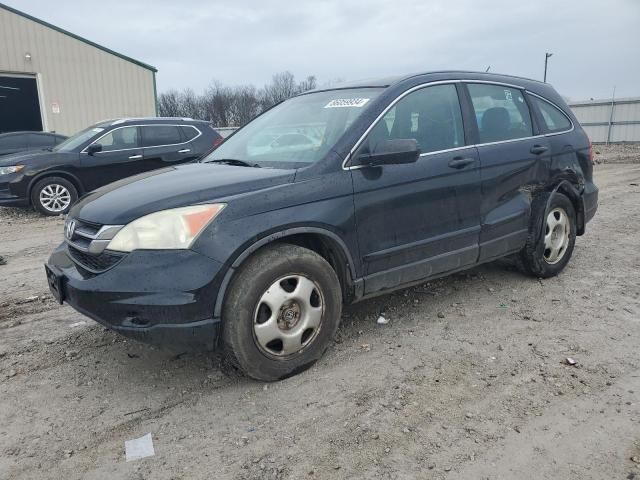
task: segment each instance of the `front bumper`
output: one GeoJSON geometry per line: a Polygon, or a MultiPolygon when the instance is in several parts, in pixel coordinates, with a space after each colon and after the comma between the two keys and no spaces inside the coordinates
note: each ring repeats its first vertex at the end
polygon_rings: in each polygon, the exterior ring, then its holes
{"type": "Polygon", "coordinates": [[[22,207],[30,205],[30,201],[27,195],[27,180],[25,176],[20,173],[4,175],[0,178],[0,206],[13,207],[22,207]]]}
{"type": "Polygon", "coordinates": [[[189,250],[161,251],[138,251],[130,253],[109,270],[99,274],[92,274],[75,263],[69,254],[67,245],[63,243],[53,252],[46,265],[58,280],[61,300],[71,305],[74,309],[122,335],[147,343],[174,350],[212,350],[216,344],[221,319],[213,318],[214,307],[222,276],[222,264],[210,258],[189,250]]]}

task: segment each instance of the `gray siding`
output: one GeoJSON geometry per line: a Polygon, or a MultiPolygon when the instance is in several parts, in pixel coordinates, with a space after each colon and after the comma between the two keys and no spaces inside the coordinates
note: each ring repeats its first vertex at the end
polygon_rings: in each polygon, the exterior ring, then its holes
{"type": "Polygon", "coordinates": [[[120,117],[151,116],[156,115],[154,76],[153,71],[42,24],[0,7],[0,74],[27,74],[37,76],[44,129],[70,135],[100,120],[120,117]],[[60,113],[53,113],[52,106],[55,102],[60,107],[60,113]],[[25,58],[27,51],[31,56],[30,61],[25,58]]]}
{"type": "Polygon", "coordinates": [[[599,100],[575,102],[568,104],[593,142],[598,143],[606,143],[608,139],[613,143],[630,142],[640,142],[640,98],[623,98],[614,100],[599,100]]]}

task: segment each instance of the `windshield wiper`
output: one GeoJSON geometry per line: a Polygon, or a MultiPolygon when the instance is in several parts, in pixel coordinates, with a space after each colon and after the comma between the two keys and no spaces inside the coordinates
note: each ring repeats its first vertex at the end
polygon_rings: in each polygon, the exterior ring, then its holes
{"type": "Polygon", "coordinates": [[[203,163],[219,163],[231,165],[236,166],[241,166],[257,168],[261,168],[259,164],[254,164],[247,162],[243,160],[235,159],[213,159],[215,160],[210,160],[203,163]]]}

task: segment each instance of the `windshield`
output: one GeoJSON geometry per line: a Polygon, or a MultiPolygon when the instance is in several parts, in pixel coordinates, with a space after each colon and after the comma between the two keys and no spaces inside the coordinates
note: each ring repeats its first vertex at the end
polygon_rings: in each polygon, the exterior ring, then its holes
{"type": "Polygon", "coordinates": [[[53,151],[69,152],[74,150],[86,142],[93,137],[100,133],[104,131],[104,128],[96,127],[90,127],[85,129],[70,137],[63,142],[57,145],[53,149],[53,151]]]}
{"type": "Polygon", "coordinates": [[[228,139],[201,161],[206,162],[228,160],[238,160],[257,166],[279,168],[299,168],[320,160],[334,145],[345,131],[366,108],[373,98],[377,97],[383,89],[376,88],[360,88],[328,91],[308,94],[295,97],[284,102],[255,119],[228,139]]]}

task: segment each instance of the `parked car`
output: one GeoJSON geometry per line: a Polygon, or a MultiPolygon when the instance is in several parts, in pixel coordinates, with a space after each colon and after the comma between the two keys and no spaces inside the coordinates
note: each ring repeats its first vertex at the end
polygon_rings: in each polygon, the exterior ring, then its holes
{"type": "Polygon", "coordinates": [[[78,133],[48,150],[9,155],[0,158],[0,206],[32,206],[45,215],[58,215],[67,213],[74,202],[82,195],[99,187],[129,176],[195,160],[222,142],[222,138],[208,122],[179,118],[135,118],[112,120],[96,124],[78,133]]]}
{"type": "Polygon", "coordinates": [[[53,295],[102,324],[126,336],[174,348],[221,347],[228,359],[251,377],[271,381],[298,373],[319,359],[338,328],[343,305],[511,255],[525,273],[541,278],[557,275],[569,262],[576,240],[597,210],[598,190],[592,180],[592,151],[589,139],[561,97],[550,85],[522,78],[484,73],[439,72],[351,84],[302,94],[280,104],[250,122],[199,162],[122,180],[87,195],[68,213],[64,241],[47,260],[47,276],[53,295]],[[265,129],[322,123],[322,145],[294,151],[286,146],[251,155],[247,148],[265,129]]]}
{"type": "Polygon", "coordinates": [[[62,135],[46,132],[19,131],[0,134],[0,156],[32,150],[42,150],[52,148],[68,138],[62,135]]]}

